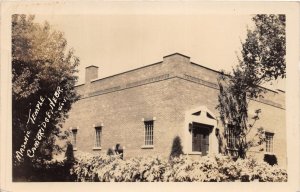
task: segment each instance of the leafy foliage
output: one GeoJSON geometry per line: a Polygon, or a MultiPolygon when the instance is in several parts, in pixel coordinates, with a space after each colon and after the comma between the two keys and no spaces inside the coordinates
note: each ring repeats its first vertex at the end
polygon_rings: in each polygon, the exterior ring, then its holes
{"type": "Polygon", "coordinates": [[[259,84],[264,81],[268,81],[279,78],[286,78],[286,62],[285,58],[286,52],[286,37],[285,30],[286,24],[285,15],[273,15],[275,14],[267,15],[263,14],[259,14],[252,18],[256,26],[254,30],[248,30],[246,41],[242,45],[242,61],[244,69],[250,70],[253,75],[252,80],[254,80],[255,84],[259,84]]]}
{"type": "Polygon", "coordinates": [[[110,147],[107,151],[107,155],[110,155],[108,156],[113,155],[114,155],[114,152],[110,147]]]}
{"type": "Polygon", "coordinates": [[[264,162],[258,162],[251,158],[234,161],[227,156],[220,155],[214,156],[207,156],[203,157],[199,160],[193,160],[191,157],[182,155],[178,157],[173,158],[171,162],[166,159],[158,157],[139,157],[126,160],[122,160],[117,156],[94,156],[90,154],[85,154],[83,153],[78,155],[77,162],[71,170],[71,174],[76,176],[78,181],[126,182],[190,182],[194,181],[203,182],[218,182],[241,181],[252,181],[257,180],[262,182],[271,181],[282,182],[287,180],[287,171],[276,166],[271,166],[264,162]]]}
{"type": "Polygon", "coordinates": [[[73,167],[74,163],[75,162],[71,162],[65,158],[64,158],[59,160],[57,159],[47,160],[35,159],[31,162],[32,163],[27,165],[27,170],[25,171],[22,169],[15,169],[13,170],[15,175],[13,179],[14,181],[27,182],[56,182],[75,181],[76,179],[76,175],[71,175],[69,170],[73,167]]]}
{"type": "MultiPolygon", "coordinates": [[[[62,151],[62,147],[55,142],[61,139],[66,139],[67,136],[62,129],[62,123],[67,116],[67,112],[71,109],[71,105],[79,98],[74,88],[77,78],[74,74],[79,63],[79,59],[74,54],[73,50],[67,48],[67,42],[62,32],[57,31],[52,29],[50,25],[46,22],[42,25],[34,22],[34,16],[16,14],[12,16],[12,106],[13,147],[13,152],[19,149],[23,141],[26,131],[31,131],[31,136],[28,141],[27,146],[33,146],[33,138],[36,134],[38,130],[37,124],[32,124],[28,123],[29,111],[33,112],[41,96],[47,99],[53,95],[59,85],[62,91],[57,102],[65,105],[59,110],[54,109],[49,122],[45,131],[44,138],[35,154],[35,158],[39,158],[42,160],[51,160],[53,153],[62,151]]],[[[17,161],[14,156],[14,169],[17,166],[28,166],[33,160],[28,158],[24,153],[24,158],[22,162],[17,161]]],[[[46,104],[40,109],[39,114],[44,114],[50,108],[46,104]]],[[[41,122],[46,118],[42,115],[38,115],[35,122],[41,122]]]]}
{"type": "MultiPolygon", "coordinates": [[[[249,120],[248,110],[249,102],[253,99],[258,99],[264,93],[264,89],[260,86],[264,83],[279,78],[283,78],[286,76],[285,67],[286,42],[285,37],[285,15],[257,15],[252,18],[255,23],[255,30],[248,30],[247,38],[242,44],[242,57],[238,59],[239,65],[234,68],[232,73],[226,74],[222,72],[218,80],[220,90],[218,98],[219,103],[217,107],[220,113],[220,119],[225,128],[223,138],[226,139],[229,127],[233,127],[233,134],[237,141],[235,144],[236,150],[238,153],[238,157],[245,158],[247,150],[252,147],[261,145],[264,141],[264,132],[262,127],[257,127],[257,132],[254,138],[249,140],[248,136],[254,126],[256,121],[259,120],[260,109],[256,110],[251,123],[249,120]]],[[[226,145],[224,145],[222,151],[226,153],[226,145]]]]}

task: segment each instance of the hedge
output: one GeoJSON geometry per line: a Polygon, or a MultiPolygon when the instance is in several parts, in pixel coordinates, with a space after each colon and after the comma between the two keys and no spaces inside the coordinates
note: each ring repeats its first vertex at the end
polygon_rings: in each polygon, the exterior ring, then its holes
{"type": "Polygon", "coordinates": [[[77,181],[126,182],[190,182],[194,181],[199,182],[219,182],[242,181],[249,182],[249,181],[272,182],[283,182],[287,181],[287,171],[275,165],[273,167],[265,162],[258,162],[252,158],[233,160],[229,157],[220,155],[212,156],[205,156],[197,160],[193,160],[190,156],[182,155],[180,157],[176,157],[170,160],[159,157],[140,157],[123,160],[116,156],[101,155],[96,156],[89,154],[78,154],[76,158],[76,162],[72,168],[70,173],[75,177],[77,181]]]}

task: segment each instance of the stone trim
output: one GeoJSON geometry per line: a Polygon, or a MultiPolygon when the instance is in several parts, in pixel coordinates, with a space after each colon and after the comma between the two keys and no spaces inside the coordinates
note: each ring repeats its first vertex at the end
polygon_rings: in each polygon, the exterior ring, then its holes
{"type": "Polygon", "coordinates": [[[154,149],[154,145],[143,145],[142,144],[141,149],[154,149]]]}
{"type": "MultiPolygon", "coordinates": [[[[161,81],[173,78],[178,78],[192,82],[206,86],[214,89],[219,90],[218,85],[215,83],[210,82],[193,76],[186,74],[183,75],[183,77],[176,76],[172,76],[169,74],[165,74],[161,75],[130,83],[124,84],[126,85],[121,85],[113,87],[108,88],[90,93],[88,93],[88,96],[80,98],[83,99],[109,93],[117,91],[119,91],[135,87],[144,85],[161,81]]],[[[259,98],[261,99],[253,99],[253,101],[255,101],[269,105],[275,107],[285,110],[285,109],[282,105],[269,100],[263,99],[259,98]]]]}
{"type": "Polygon", "coordinates": [[[202,152],[195,151],[191,151],[191,152],[185,154],[188,155],[202,155],[202,152]]]}
{"type": "Polygon", "coordinates": [[[120,85],[112,87],[97,91],[89,93],[88,96],[89,97],[95,96],[108,93],[122,90],[139,86],[164,80],[168,79],[170,76],[170,74],[163,74],[158,76],[157,76],[141,80],[125,84],[126,85],[120,85]]]}
{"type": "Polygon", "coordinates": [[[155,121],[156,119],[156,117],[150,117],[146,118],[142,118],[143,123],[144,122],[149,121],[155,121]]]}
{"type": "Polygon", "coordinates": [[[190,59],[190,57],[182,54],[180,53],[179,53],[175,52],[177,53],[170,54],[162,57],[164,58],[176,55],[179,55],[186,58],[190,59]]]}
{"type": "Polygon", "coordinates": [[[164,63],[162,62],[164,61],[160,61],[152,64],[147,65],[137,68],[127,71],[119,73],[106,77],[98,79],[94,79],[93,82],[100,81],[106,79],[113,78],[113,77],[128,73],[138,70],[149,67],[160,64],[164,63]]]}
{"type": "Polygon", "coordinates": [[[70,129],[69,127],[70,131],[76,130],[79,130],[79,126],[75,127],[70,127],[70,129]]]}
{"type": "Polygon", "coordinates": [[[103,127],[104,126],[103,122],[100,122],[96,123],[92,125],[94,127],[92,128],[103,127]]]}
{"type": "Polygon", "coordinates": [[[208,82],[210,81],[203,80],[201,79],[190,75],[184,74],[184,79],[198,83],[206,86],[209,87],[216,89],[218,89],[218,85],[214,83],[208,82]]]}

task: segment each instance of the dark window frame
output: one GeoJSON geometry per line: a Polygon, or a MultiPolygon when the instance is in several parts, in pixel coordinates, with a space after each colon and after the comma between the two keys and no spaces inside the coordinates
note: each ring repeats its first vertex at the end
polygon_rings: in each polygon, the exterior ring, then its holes
{"type": "Polygon", "coordinates": [[[153,146],[154,144],[154,120],[150,120],[148,121],[144,121],[144,145],[147,146],[153,146]]]}
{"type": "Polygon", "coordinates": [[[266,153],[274,153],[274,133],[270,132],[267,132],[266,130],[265,135],[265,140],[266,138],[265,142],[266,144],[265,149],[266,153]]]}
{"type": "Polygon", "coordinates": [[[102,139],[102,126],[93,127],[95,128],[95,137],[94,144],[94,148],[99,148],[101,147],[102,139]]]}
{"type": "Polygon", "coordinates": [[[77,141],[78,129],[76,128],[74,128],[71,130],[72,134],[71,144],[73,145],[73,149],[77,149],[77,141]]]}

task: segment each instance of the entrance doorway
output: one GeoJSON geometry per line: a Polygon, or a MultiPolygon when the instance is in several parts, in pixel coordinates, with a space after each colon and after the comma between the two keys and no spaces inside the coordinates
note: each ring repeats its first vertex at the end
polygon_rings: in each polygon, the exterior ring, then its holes
{"type": "Polygon", "coordinates": [[[209,135],[211,131],[212,127],[210,126],[197,123],[193,123],[192,134],[192,151],[195,152],[202,152],[200,153],[204,156],[208,154],[209,148],[209,135]]]}

